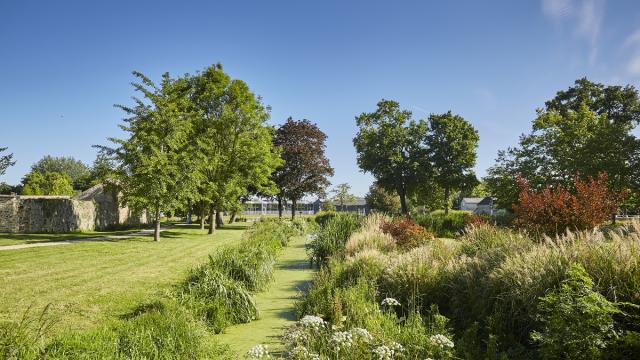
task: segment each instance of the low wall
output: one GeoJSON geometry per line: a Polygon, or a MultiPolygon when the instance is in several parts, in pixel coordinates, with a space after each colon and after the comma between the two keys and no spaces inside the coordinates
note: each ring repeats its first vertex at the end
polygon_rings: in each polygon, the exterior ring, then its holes
{"type": "Polygon", "coordinates": [[[103,230],[121,225],[139,225],[147,223],[146,213],[140,214],[133,214],[128,208],[119,206],[119,202],[116,195],[100,187],[89,193],[84,193],[75,199],[65,196],[30,196],[0,195],[0,232],[19,233],[56,232],[86,231],[93,230],[103,230]]]}

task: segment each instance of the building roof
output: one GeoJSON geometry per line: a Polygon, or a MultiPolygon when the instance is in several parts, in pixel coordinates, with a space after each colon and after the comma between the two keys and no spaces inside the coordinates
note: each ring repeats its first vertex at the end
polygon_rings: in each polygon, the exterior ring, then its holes
{"type": "Polygon", "coordinates": [[[480,205],[491,205],[492,201],[492,197],[466,197],[461,200],[463,201],[467,204],[479,206],[480,205]]]}
{"type": "MultiPolygon", "coordinates": [[[[356,197],[354,201],[348,201],[343,204],[346,206],[366,206],[366,202],[365,198],[361,197],[356,197]]],[[[335,206],[340,206],[340,202],[341,201],[333,199],[335,200],[331,200],[335,206]]]]}

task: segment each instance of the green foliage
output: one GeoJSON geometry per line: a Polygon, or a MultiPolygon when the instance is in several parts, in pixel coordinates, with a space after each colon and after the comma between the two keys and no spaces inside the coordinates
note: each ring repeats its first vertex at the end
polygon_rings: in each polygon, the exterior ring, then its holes
{"type": "Polygon", "coordinates": [[[191,272],[187,280],[183,283],[177,296],[181,303],[192,310],[198,318],[202,319],[216,332],[220,332],[229,325],[249,322],[257,318],[258,312],[250,291],[263,290],[272,278],[275,259],[280,249],[288,243],[290,237],[300,234],[298,228],[292,224],[276,221],[261,221],[252,229],[248,231],[246,236],[242,243],[235,246],[228,247],[210,257],[209,261],[191,272]]]}
{"type": "MultiPolygon", "coordinates": [[[[11,152],[10,154],[2,155],[0,157],[0,176],[4,175],[8,167],[15,165],[15,161],[11,161],[13,160],[13,155],[11,152]]],[[[5,147],[0,147],[0,154],[6,151],[8,149],[5,147]]]]}
{"type": "Polygon", "coordinates": [[[336,207],[333,202],[334,201],[328,200],[327,200],[323,202],[321,207],[321,211],[326,212],[334,212],[336,211],[336,207]]]}
{"type": "Polygon", "coordinates": [[[54,157],[50,155],[47,155],[31,166],[31,172],[36,172],[41,174],[45,174],[49,172],[61,173],[69,177],[74,189],[83,190],[87,188],[83,184],[90,175],[90,168],[80,160],[77,160],[72,157],[54,157]]]}
{"type": "MultiPolygon", "coordinates": [[[[570,233],[561,238],[540,242],[524,233],[481,223],[465,229],[459,239],[435,239],[409,251],[399,247],[389,248],[385,242],[368,241],[367,247],[354,246],[356,239],[373,238],[372,227],[365,225],[350,236],[348,247],[338,250],[319,272],[305,297],[297,305],[298,315],[313,314],[320,315],[332,325],[349,327],[357,326],[375,330],[374,311],[367,304],[389,296],[397,299],[403,306],[394,308],[397,314],[407,316],[414,310],[425,318],[434,303],[448,319],[461,345],[459,355],[467,359],[525,359],[536,358],[538,350],[531,342],[530,333],[535,330],[550,336],[564,333],[540,331],[543,322],[536,320],[540,310],[540,298],[552,293],[561,292],[572,264],[580,264],[594,281],[588,297],[572,298],[575,304],[592,296],[598,300],[632,302],[627,311],[608,314],[617,331],[634,331],[638,319],[632,314],[639,301],[640,247],[637,242],[640,225],[632,223],[624,228],[607,232],[588,232],[570,233]]],[[[579,336],[580,332],[597,331],[612,327],[587,327],[588,316],[572,326],[563,341],[579,344],[581,339],[569,339],[570,335],[579,336]]],[[[609,341],[607,351],[615,349],[619,354],[632,353],[635,345],[632,333],[627,340],[609,341]]],[[[421,344],[417,341],[402,343],[404,347],[421,344]]],[[[549,305],[547,309],[568,309],[560,306],[549,305]]],[[[565,321],[574,321],[570,316],[565,321]]]]}
{"type": "Polygon", "coordinates": [[[266,123],[269,118],[269,109],[263,105],[260,98],[251,91],[246,83],[241,80],[230,78],[218,63],[195,75],[188,78],[192,95],[189,108],[194,117],[193,125],[195,141],[191,141],[187,151],[197,162],[193,174],[198,180],[197,189],[186,194],[184,198],[194,202],[201,201],[210,205],[210,211],[228,209],[237,211],[240,198],[251,192],[271,195],[276,193],[275,185],[270,178],[271,173],[282,163],[272,143],[273,129],[266,123]]]}
{"type": "Polygon", "coordinates": [[[616,337],[613,315],[619,312],[616,306],[601,295],[593,290],[593,281],[581,265],[572,265],[567,274],[567,279],[563,281],[559,289],[540,298],[539,309],[539,320],[541,324],[541,330],[532,332],[531,336],[534,341],[540,344],[540,355],[546,359],[595,359],[599,358],[610,341],[616,337]]]}
{"type": "Polygon", "coordinates": [[[430,114],[429,119],[430,132],[427,137],[430,153],[430,160],[434,173],[434,180],[444,191],[445,214],[448,213],[451,190],[471,189],[476,186],[478,182],[472,169],[476,161],[476,154],[479,138],[478,133],[468,121],[458,115],[453,115],[450,111],[441,115],[430,114]]]}
{"type": "Polygon", "coordinates": [[[32,171],[23,178],[23,186],[22,195],[73,195],[74,191],[72,186],[70,177],[66,174],[55,172],[47,172],[43,173],[32,171]]]}
{"type": "Polygon", "coordinates": [[[229,353],[221,346],[211,342],[204,326],[191,317],[188,312],[177,304],[167,301],[158,301],[147,304],[141,305],[125,318],[109,326],[100,327],[94,330],[81,333],[74,333],[63,336],[53,341],[46,349],[46,358],[57,359],[187,359],[195,359],[230,358],[229,353]]]}
{"type": "Polygon", "coordinates": [[[350,235],[361,226],[361,217],[355,214],[345,213],[339,213],[334,216],[329,218],[321,227],[308,246],[308,251],[310,255],[310,260],[319,266],[325,264],[330,257],[340,253],[343,249],[350,235]]]}
{"type": "Polygon", "coordinates": [[[510,208],[517,200],[518,189],[516,181],[517,176],[522,176],[535,188],[558,183],[568,187],[575,175],[588,176],[597,176],[601,171],[609,174],[609,185],[613,190],[633,189],[637,192],[640,185],[637,181],[639,165],[638,151],[640,144],[632,132],[640,117],[640,101],[637,90],[631,86],[607,86],[591,82],[584,78],[576,81],[574,86],[565,91],[561,91],[552,99],[546,102],[546,107],[538,111],[537,116],[532,125],[532,133],[520,137],[519,146],[499,152],[495,165],[489,169],[485,179],[492,195],[497,197],[501,207],[510,208]]]}
{"type": "Polygon", "coordinates": [[[337,185],[332,191],[333,195],[334,193],[333,201],[338,203],[342,212],[344,209],[344,204],[355,201],[356,199],[355,195],[350,193],[351,186],[347,183],[343,183],[337,185]]]}
{"type": "Polygon", "coordinates": [[[46,337],[51,327],[54,323],[48,313],[50,305],[47,305],[38,316],[32,313],[31,308],[28,308],[19,322],[0,322],[0,358],[10,360],[37,359],[44,349],[46,337]]]}
{"type": "Polygon", "coordinates": [[[403,214],[408,213],[407,198],[427,176],[430,168],[427,163],[427,150],[424,141],[428,132],[428,124],[422,120],[416,121],[412,119],[412,112],[405,110],[401,110],[398,102],[382,99],[377,105],[377,110],[372,113],[364,113],[355,118],[359,130],[353,141],[358,155],[357,161],[359,166],[363,171],[372,173],[378,184],[387,190],[396,192],[400,196],[401,210],[403,214]]]}
{"type": "Polygon", "coordinates": [[[373,211],[379,212],[391,215],[400,214],[400,199],[397,194],[386,190],[375,182],[370,187],[368,193],[364,196],[368,207],[373,211]]]}
{"type": "Polygon", "coordinates": [[[435,234],[438,237],[448,237],[450,238],[455,237],[461,233],[464,229],[467,221],[473,213],[465,211],[451,211],[447,214],[443,211],[436,210],[428,214],[417,215],[413,217],[415,222],[419,224],[435,234]]]}

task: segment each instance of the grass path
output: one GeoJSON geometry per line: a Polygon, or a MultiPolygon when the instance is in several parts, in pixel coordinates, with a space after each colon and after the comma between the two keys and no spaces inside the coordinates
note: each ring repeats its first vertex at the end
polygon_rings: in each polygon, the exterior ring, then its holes
{"type": "Polygon", "coordinates": [[[257,344],[267,344],[271,350],[278,350],[280,345],[279,338],[284,328],[296,320],[295,316],[294,303],[301,290],[307,286],[313,275],[313,270],[310,268],[305,249],[306,237],[295,237],[279,256],[274,274],[274,280],[266,291],[256,294],[255,298],[259,310],[260,318],[248,324],[242,324],[230,327],[222,334],[218,335],[218,340],[229,345],[240,359],[251,347],[257,344]]]}
{"type": "Polygon", "coordinates": [[[173,227],[163,232],[161,242],[155,243],[151,236],[135,236],[130,238],[77,243],[72,246],[49,246],[7,251],[0,251],[0,320],[18,320],[29,306],[37,313],[47,305],[52,303],[51,314],[58,322],[55,331],[87,329],[121,315],[140,303],[147,302],[166,291],[171,291],[173,286],[184,279],[189,269],[205,261],[209,255],[222,245],[238,242],[247,225],[231,225],[219,230],[215,236],[206,235],[194,225],[173,227]]]}

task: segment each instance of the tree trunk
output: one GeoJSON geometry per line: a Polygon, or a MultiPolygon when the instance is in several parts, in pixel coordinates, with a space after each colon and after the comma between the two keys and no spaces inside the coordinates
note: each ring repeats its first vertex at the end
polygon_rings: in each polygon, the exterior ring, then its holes
{"type": "Polygon", "coordinates": [[[236,211],[233,211],[231,214],[229,221],[229,224],[231,224],[235,222],[236,221],[237,213],[236,211]]]}
{"type": "Polygon", "coordinates": [[[400,198],[401,208],[401,213],[406,216],[408,215],[408,209],[406,201],[406,195],[405,191],[403,187],[402,187],[398,190],[398,194],[400,198]]]}
{"type": "Polygon", "coordinates": [[[209,227],[208,234],[215,234],[216,226],[216,220],[215,222],[216,213],[215,209],[213,205],[211,205],[209,215],[209,227]]]}
{"type": "Polygon", "coordinates": [[[192,222],[192,207],[190,203],[188,205],[188,210],[186,218],[186,222],[187,224],[191,224],[192,222]]]}
{"type": "Polygon", "coordinates": [[[278,208],[279,218],[282,218],[283,213],[282,198],[283,197],[278,196],[278,208]]]}
{"type": "Polygon", "coordinates": [[[160,211],[159,207],[156,208],[155,219],[154,239],[154,241],[159,242],[160,240],[160,229],[161,225],[160,218],[160,211]]]}
{"type": "Polygon", "coordinates": [[[444,202],[444,210],[445,216],[448,215],[449,209],[449,201],[450,189],[449,187],[445,187],[444,202]]]}
{"type": "Polygon", "coordinates": [[[224,225],[223,216],[223,212],[219,210],[216,210],[216,227],[220,227],[224,225]]]}
{"type": "Polygon", "coordinates": [[[292,207],[291,212],[292,216],[291,219],[294,220],[295,218],[296,211],[296,207],[297,201],[294,199],[292,199],[292,207]]]}
{"type": "Polygon", "coordinates": [[[203,232],[205,229],[205,211],[204,202],[201,203],[200,216],[200,228],[203,232]]]}

